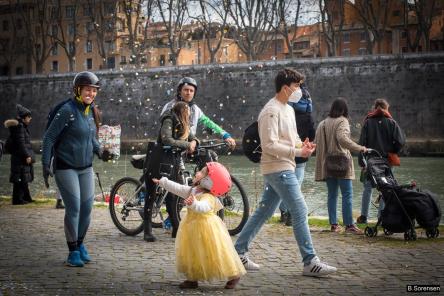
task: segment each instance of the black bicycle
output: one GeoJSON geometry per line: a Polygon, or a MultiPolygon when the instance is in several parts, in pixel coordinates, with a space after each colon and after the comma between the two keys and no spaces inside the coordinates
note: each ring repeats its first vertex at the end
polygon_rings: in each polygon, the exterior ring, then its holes
{"type": "MultiPolygon", "coordinates": [[[[112,188],[110,195],[109,208],[112,220],[116,227],[125,234],[133,236],[143,232],[143,214],[145,198],[147,192],[145,184],[145,179],[146,169],[139,179],[129,177],[125,177],[117,181],[112,188]]],[[[219,197],[224,208],[218,212],[218,216],[224,220],[230,235],[236,235],[241,231],[247,220],[249,215],[249,204],[247,195],[239,180],[230,174],[233,184],[231,189],[227,194],[219,197]]],[[[184,199],[171,194],[171,198],[166,198],[170,193],[157,185],[149,203],[152,208],[150,210],[152,214],[152,228],[159,228],[165,227],[169,222],[173,225],[179,225],[181,218],[185,210],[184,199]],[[169,207],[173,209],[171,216],[168,216],[166,208],[168,202],[169,207]]],[[[195,153],[190,156],[183,154],[182,160],[186,163],[192,164],[191,170],[187,170],[183,164],[179,167],[178,183],[191,185],[192,176],[198,171],[204,167],[207,162],[214,161],[218,161],[218,156],[214,149],[222,149],[227,147],[227,143],[215,143],[211,142],[207,145],[202,145],[197,148],[195,153]]],[[[132,157],[131,163],[134,167],[140,169],[144,169],[146,155],[136,155],[132,157]]]]}

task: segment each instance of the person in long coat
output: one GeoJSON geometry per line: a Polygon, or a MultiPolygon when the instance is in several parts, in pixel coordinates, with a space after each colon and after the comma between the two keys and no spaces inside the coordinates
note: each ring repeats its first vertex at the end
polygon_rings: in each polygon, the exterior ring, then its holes
{"type": "Polygon", "coordinates": [[[29,190],[28,183],[32,182],[34,178],[33,165],[35,161],[35,156],[32,148],[30,135],[28,127],[31,121],[31,111],[19,104],[16,107],[17,111],[17,115],[15,119],[6,120],[4,124],[9,130],[12,142],[11,151],[11,158],[10,181],[13,185],[12,205],[21,205],[29,202],[33,202],[29,190]]]}

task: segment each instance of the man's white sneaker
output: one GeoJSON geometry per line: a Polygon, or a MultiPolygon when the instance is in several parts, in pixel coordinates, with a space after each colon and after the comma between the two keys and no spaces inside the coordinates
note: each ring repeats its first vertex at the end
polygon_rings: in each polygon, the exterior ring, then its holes
{"type": "Polygon", "coordinates": [[[305,276],[321,277],[336,272],[338,268],[329,265],[320,261],[320,260],[316,255],[311,261],[309,265],[305,266],[304,265],[303,274],[305,276]]]}
{"type": "Polygon", "coordinates": [[[246,270],[250,270],[251,271],[255,270],[259,270],[260,266],[252,261],[246,256],[248,255],[240,255],[241,262],[242,262],[246,270]]]}

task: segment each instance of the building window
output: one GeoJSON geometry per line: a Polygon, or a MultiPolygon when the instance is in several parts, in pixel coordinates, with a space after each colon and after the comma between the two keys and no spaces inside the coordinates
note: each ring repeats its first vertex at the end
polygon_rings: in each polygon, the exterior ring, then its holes
{"type": "Polygon", "coordinates": [[[110,2],[104,3],[104,9],[105,13],[110,14],[114,14],[115,12],[115,5],[116,5],[114,1],[112,2],[110,2]]]}
{"type": "Polygon", "coordinates": [[[92,42],[91,40],[87,40],[86,43],[86,52],[88,53],[92,52],[93,48],[92,42]]]}
{"type": "Polygon", "coordinates": [[[91,16],[92,14],[92,10],[90,5],[86,4],[84,5],[83,6],[83,15],[86,16],[91,16]]]}
{"type": "Polygon", "coordinates": [[[344,50],[343,48],[342,55],[345,56],[351,56],[351,52],[349,48],[345,48],[344,50]]]}
{"type": "Polygon", "coordinates": [[[74,36],[75,32],[75,25],[71,23],[67,25],[69,26],[67,28],[68,32],[69,37],[70,36],[74,36]]]}
{"type": "Polygon", "coordinates": [[[120,59],[120,64],[126,64],[127,63],[126,58],[126,56],[121,56],[120,59]]]}
{"type": "Polygon", "coordinates": [[[17,67],[16,70],[16,75],[23,75],[24,74],[24,70],[23,67],[17,67]]]}
{"type": "Polygon", "coordinates": [[[310,44],[310,42],[308,41],[300,41],[302,42],[297,42],[293,43],[293,49],[295,50],[299,50],[309,48],[310,44]]]}
{"type": "Polygon", "coordinates": [[[226,57],[228,54],[228,52],[227,47],[223,47],[223,53],[226,57]]]}
{"type": "Polygon", "coordinates": [[[59,16],[59,11],[58,7],[54,6],[50,8],[50,18],[53,19],[57,19],[59,16]]]}
{"type": "Polygon", "coordinates": [[[58,55],[58,44],[56,43],[52,46],[51,51],[51,55],[54,56],[58,55]]]}
{"type": "Polygon", "coordinates": [[[3,26],[3,31],[9,31],[9,22],[6,20],[4,20],[3,23],[2,28],[3,26]]]}
{"type": "Polygon", "coordinates": [[[0,39],[0,52],[4,52],[8,49],[9,45],[9,39],[0,39]]]}
{"type": "Polygon", "coordinates": [[[350,33],[346,32],[345,31],[342,35],[342,39],[344,43],[350,43],[350,33]]]}
{"type": "Polygon", "coordinates": [[[360,33],[360,41],[363,42],[367,41],[367,33],[368,32],[364,31],[360,33]]]}
{"type": "Polygon", "coordinates": [[[58,61],[52,61],[52,66],[51,71],[56,72],[58,72],[58,61]]]}
{"type": "Polygon", "coordinates": [[[58,26],[56,25],[52,25],[51,28],[51,36],[56,37],[57,37],[58,33],[58,26]]]}
{"type": "Polygon", "coordinates": [[[41,54],[41,45],[40,44],[36,44],[35,46],[36,56],[40,56],[41,54]]]}
{"type": "Polygon", "coordinates": [[[106,30],[108,31],[112,31],[114,27],[114,22],[110,20],[111,21],[107,21],[105,25],[106,30]]]}
{"type": "Polygon", "coordinates": [[[93,65],[93,63],[92,58],[88,58],[87,60],[86,58],[86,66],[87,70],[91,70],[93,65]]]}
{"type": "Polygon", "coordinates": [[[87,22],[85,25],[85,29],[87,34],[92,32],[94,28],[93,25],[93,23],[91,22],[87,22]]]}
{"type": "Polygon", "coordinates": [[[23,27],[22,19],[18,18],[20,19],[17,19],[16,24],[17,30],[21,30],[23,27]]]}
{"type": "Polygon", "coordinates": [[[422,46],[418,46],[418,50],[416,51],[421,52],[422,52],[422,46]]]}
{"type": "Polygon", "coordinates": [[[396,17],[400,16],[400,10],[395,10],[392,12],[392,16],[396,17]]]}
{"type": "Polygon", "coordinates": [[[361,55],[366,55],[367,53],[367,49],[365,48],[359,48],[358,50],[358,54],[361,55]]]}
{"type": "Polygon", "coordinates": [[[401,37],[402,39],[406,39],[407,37],[407,32],[406,31],[402,31],[401,33],[401,37]]]}
{"type": "Polygon", "coordinates": [[[111,52],[115,50],[115,45],[114,43],[110,41],[106,41],[105,43],[106,47],[106,50],[109,52],[111,52]]]}
{"type": "Polygon", "coordinates": [[[165,55],[160,55],[160,61],[159,59],[160,66],[164,66],[165,64],[165,55]]]}
{"type": "Polygon", "coordinates": [[[402,47],[402,53],[407,53],[408,52],[408,48],[406,47],[402,47]]]}
{"type": "Polygon", "coordinates": [[[74,18],[75,14],[75,6],[66,6],[66,18],[74,18]]]}
{"type": "Polygon", "coordinates": [[[107,68],[110,69],[114,69],[115,67],[115,57],[110,57],[108,58],[107,59],[107,68]]]}
{"type": "Polygon", "coordinates": [[[75,54],[75,46],[74,42],[70,41],[68,44],[68,50],[69,54],[75,54]]]}

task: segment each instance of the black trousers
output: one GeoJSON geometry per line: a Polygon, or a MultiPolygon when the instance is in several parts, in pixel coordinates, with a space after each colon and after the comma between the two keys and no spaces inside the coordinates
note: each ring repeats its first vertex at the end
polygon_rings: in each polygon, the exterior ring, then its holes
{"type": "Polygon", "coordinates": [[[32,200],[29,190],[28,186],[28,182],[22,182],[24,181],[20,182],[17,182],[13,183],[13,189],[12,204],[20,204],[24,202],[22,201],[26,201],[31,202],[32,200]]]}

